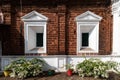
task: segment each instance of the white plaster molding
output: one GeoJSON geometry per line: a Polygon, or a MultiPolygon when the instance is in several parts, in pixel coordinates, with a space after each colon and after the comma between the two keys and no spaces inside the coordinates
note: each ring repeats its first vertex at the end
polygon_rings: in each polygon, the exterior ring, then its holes
{"type": "Polygon", "coordinates": [[[2,54],[2,41],[0,41],[0,57],[2,54]]]}
{"type": "MultiPolygon", "coordinates": [[[[119,38],[120,34],[120,26],[119,28],[120,22],[120,6],[119,8],[119,12],[117,9],[117,12],[113,13],[113,35],[112,48],[112,55],[120,55],[120,44],[119,46],[120,42],[120,36],[119,38]]],[[[120,4],[119,3],[119,5],[120,5],[120,4]]]]}
{"type": "Polygon", "coordinates": [[[91,22],[89,21],[93,22],[97,22],[101,20],[103,18],[99,16],[90,11],[86,11],[86,12],[76,17],[75,20],[78,22],[88,22],[86,21],[91,22]]]}
{"type": "Polygon", "coordinates": [[[120,0],[117,2],[112,4],[112,14],[119,13],[120,11],[120,0]]]}
{"type": "Polygon", "coordinates": [[[31,21],[29,22],[36,21],[41,21],[39,22],[45,21],[45,22],[49,19],[47,17],[35,11],[33,11],[27,14],[20,18],[25,22],[29,21],[27,22],[31,21]]]}
{"type": "Polygon", "coordinates": [[[97,15],[90,11],[86,11],[86,12],[80,15],[79,15],[75,18],[77,25],[77,53],[98,53],[99,49],[99,45],[98,47],[99,43],[99,21],[101,21],[102,17],[101,17],[98,15],[97,15]],[[94,50],[90,51],[92,50],[85,51],[79,50],[82,48],[81,45],[81,34],[82,32],[86,32],[90,33],[89,36],[90,34],[89,41],[89,46],[88,47],[94,50]]]}
{"type": "Polygon", "coordinates": [[[112,4],[119,2],[120,0],[111,0],[112,4]]]}
{"type": "Polygon", "coordinates": [[[45,16],[35,11],[33,11],[29,13],[22,17],[20,18],[23,20],[24,24],[24,33],[25,47],[25,51],[26,55],[28,53],[46,53],[47,49],[46,51],[46,45],[47,47],[46,43],[46,39],[47,35],[46,36],[47,31],[46,33],[47,22],[48,18],[45,16]],[[44,34],[43,37],[43,47],[36,47],[36,33],[43,33],[44,34]]]}

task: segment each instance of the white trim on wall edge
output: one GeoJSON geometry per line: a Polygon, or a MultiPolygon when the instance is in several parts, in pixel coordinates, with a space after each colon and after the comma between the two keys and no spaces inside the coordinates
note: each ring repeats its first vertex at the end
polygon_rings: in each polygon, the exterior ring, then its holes
{"type": "Polygon", "coordinates": [[[84,55],[86,56],[78,55],[47,55],[43,56],[35,55],[30,56],[32,55],[24,55],[26,56],[21,55],[17,56],[18,55],[15,55],[11,56],[0,56],[0,58],[18,58],[22,57],[27,58],[50,58],[54,57],[52,58],[57,57],[67,57],[65,58],[70,57],[120,57],[120,55],[84,55]]]}

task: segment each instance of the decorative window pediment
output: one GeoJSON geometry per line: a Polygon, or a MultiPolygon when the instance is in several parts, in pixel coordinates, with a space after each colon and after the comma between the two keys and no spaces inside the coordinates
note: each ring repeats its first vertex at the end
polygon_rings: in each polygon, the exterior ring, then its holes
{"type": "Polygon", "coordinates": [[[76,17],[76,21],[99,21],[103,18],[99,16],[90,11],[88,11],[76,17]]]}
{"type": "Polygon", "coordinates": [[[29,13],[22,17],[22,20],[25,21],[47,21],[49,19],[47,17],[35,11],[33,11],[29,13]]]}
{"type": "Polygon", "coordinates": [[[101,21],[102,17],[99,16],[90,11],[88,11],[84,13],[80,15],[79,15],[75,18],[77,25],[77,52],[80,53],[85,53],[83,52],[88,53],[98,53],[99,49],[99,22],[101,21]]]}
{"type": "Polygon", "coordinates": [[[120,0],[112,0],[116,2],[112,4],[112,13],[113,15],[117,13],[118,15],[120,11],[120,0]]]}
{"type": "Polygon", "coordinates": [[[47,49],[46,45],[47,47],[46,42],[46,38],[47,40],[46,35],[47,37],[46,32],[47,22],[48,18],[45,16],[35,11],[33,11],[29,13],[22,17],[22,19],[24,23],[24,36],[25,40],[24,38],[25,42],[25,53],[46,53],[46,47],[47,49]]]}

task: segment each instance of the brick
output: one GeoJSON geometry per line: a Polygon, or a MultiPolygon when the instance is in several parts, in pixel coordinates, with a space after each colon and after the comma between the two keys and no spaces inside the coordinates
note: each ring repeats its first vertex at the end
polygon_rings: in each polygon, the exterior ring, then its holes
{"type": "MultiPolygon", "coordinates": [[[[39,3],[43,1],[38,2],[34,1],[34,4],[30,1],[25,0],[23,4],[22,15],[21,14],[20,6],[18,2],[19,1],[12,1],[11,4],[7,4],[7,6],[3,5],[5,8],[3,9],[5,17],[5,24],[11,25],[10,28],[10,34],[8,42],[4,45],[4,48],[7,47],[7,43],[9,43],[10,49],[8,49],[4,50],[4,54],[8,54],[9,51],[9,55],[21,55],[25,54],[24,51],[24,25],[22,22],[22,33],[20,29],[21,21],[20,17],[34,10],[44,15],[49,18],[49,20],[47,26],[47,51],[46,55],[66,55],[66,53],[70,55],[74,55],[79,54],[76,52],[77,38],[77,34],[76,36],[77,30],[76,32],[77,26],[75,21],[75,17],[89,10],[102,17],[103,17],[102,21],[100,22],[99,33],[99,53],[96,55],[98,55],[110,54],[112,51],[112,24],[111,9],[112,8],[108,7],[112,5],[103,6],[105,5],[105,1],[104,4],[101,0],[100,6],[97,6],[97,1],[93,3],[95,4],[90,3],[89,6],[87,2],[83,3],[82,3],[79,1],[75,2],[70,1],[67,5],[65,3],[61,4],[56,3],[55,5],[50,5],[53,4],[51,1],[45,1],[47,2],[40,5],[39,3]],[[81,4],[78,4],[79,3],[81,4]],[[34,5],[31,5],[32,4],[34,5]],[[10,11],[11,10],[13,11],[10,11]]],[[[82,53],[78,55],[95,55],[97,54],[95,53],[90,53],[82,54],[82,53]]],[[[37,53],[36,55],[38,55],[37,53]]]]}

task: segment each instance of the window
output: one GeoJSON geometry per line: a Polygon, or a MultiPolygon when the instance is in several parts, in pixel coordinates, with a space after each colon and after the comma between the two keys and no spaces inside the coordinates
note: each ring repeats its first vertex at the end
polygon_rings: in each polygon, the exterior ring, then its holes
{"type": "MultiPolygon", "coordinates": [[[[1,59],[2,53],[2,41],[0,41],[0,63],[1,63],[1,59]]],[[[0,71],[1,69],[1,64],[0,65],[0,71]]]]}
{"type": "Polygon", "coordinates": [[[2,54],[2,42],[0,40],[0,57],[2,54]]]}
{"type": "Polygon", "coordinates": [[[112,9],[113,23],[112,22],[113,26],[113,29],[112,34],[113,32],[112,36],[113,34],[112,39],[112,55],[120,55],[120,0],[113,0],[111,1],[116,1],[112,4],[112,8],[110,9],[112,9]]]}
{"type": "MultiPolygon", "coordinates": [[[[2,41],[0,41],[0,58],[2,55],[2,41]]],[[[1,69],[1,57],[0,59],[0,71],[1,69]]]]}
{"type": "Polygon", "coordinates": [[[48,18],[41,14],[35,11],[33,11],[29,13],[22,17],[22,19],[24,22],[24,31],[25,45],[25,51],[26,55],[28,53],[46,53],[47,49],[46,51],[46,45],[47,47],[46,42],[47,37],[46,32],[47,22],[48,18]]]}
{"type": "Polygon", "coordinates": [[[90,11],[88,11],[84,13],[80,15],[79,15],[75,18],[77,25],[77,53],[98,53],[99,49],[99,45],[98,47],[99,43],[99,21],[101,21],[102,17],[99,16],[95,14],[90,11]]]}
{"type": "Polygon", "coordinates": [[[89,34],[87,33],[82,33],[82,47],[87,47],[89,42],[88,40],[89,36],[89,34]]]}
{"type": "Polygon", "coordinates": [[[43,47],[43,33],[36,33],[36,39],[37,37],[36,42],[36,47],[43,47]]]}

